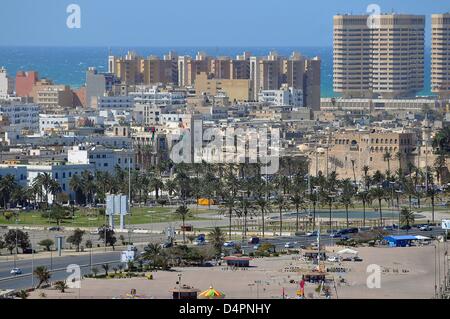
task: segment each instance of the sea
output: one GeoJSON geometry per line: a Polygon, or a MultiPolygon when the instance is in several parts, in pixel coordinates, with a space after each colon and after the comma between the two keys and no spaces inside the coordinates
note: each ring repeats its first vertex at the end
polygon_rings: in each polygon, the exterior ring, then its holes
{"type": "MultiPolygon", "coordinates": [[[[67,84],[77,89],[85,83],[85,74],[88,67],[96,67],[100,72],[107,71],[107,63],[108,55],[124,55],[131,50],[142,56],[156,55],[161,57],[172,49],[179,55],[186,55],[195,56],[197,52],[201,51],[213,56],[229,56],[233,57],[246,51],[258,56],[265,56],[272,50],[283,56],[289,56],[294,50],[307,57],[319,56],[322,60],[321,89],[321,97],[334,97],[338,96],[333,91],[333,52],[332,47],[207,47],[36,47],[28,46],[12,47],[0,46],[0,65],[7,68],[8,74],[15,75],[17,71],[37,70],[41,78],[48,78],[59,84],[67,84]]],[[[431,54],[430,48],[426,48],[425,61],[425,86],[423,91],[418,94],[424,96],[431,95],[430,86],[430,76],[431,54]]]]}

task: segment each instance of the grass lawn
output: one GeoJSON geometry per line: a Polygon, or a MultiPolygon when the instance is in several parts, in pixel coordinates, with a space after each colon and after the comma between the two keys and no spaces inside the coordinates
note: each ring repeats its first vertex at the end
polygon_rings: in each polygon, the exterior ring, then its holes
{"type": "MultiPolygon", "coordinates": [[[[146,224],[153,223],[177,221],[182,219],[175,213],[176,208],[172,207],[134,207],[131,214],[126,217],[125,224],[146,224]]],[[[75,217],[72,219],[66,219],[61,222],[61,226],[72,227],[98,227],[105,224],[105,217],[99,215],[97,209],[81,209],[75,211],[75,217]]],[[[56,225],[56,221],[47,218],[43,218],[40,211],[32,211],[28,212],[21,212],[19,215],[18,225],[52,226],[56,225]]],[[[215,212],[204,208],[190,208],[190,213],[185,220],[208,220],[208,218],[200,216],[204,214],[213,212],[215,212]]],[[[12,225],[16,223],[14,217],[7,221],[2,213],[0,213],[0,225],[12,225]]],[[[119,219],[117,216],[115,219],[116,224],[119,224],[119,219]]]]}

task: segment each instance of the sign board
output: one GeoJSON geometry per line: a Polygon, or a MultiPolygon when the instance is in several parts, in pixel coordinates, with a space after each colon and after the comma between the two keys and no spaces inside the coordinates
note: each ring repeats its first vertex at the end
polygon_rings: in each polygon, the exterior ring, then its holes
{"type": "Polygon", "coordinates": [[[449,230],[450,228],[450,220],[442,220],[442,229],[447,230],[449,230]]]}
{"type": "Polygon", "coordinates": [[[132,261],[134,261],[135,255],[135,253],[136,252],[127,250],[128,251],[122,251],[121,256],[121,261],[122,263],[126,263],[132,261]]]}
{"type": "Polygon", "coordinates": [[[109,194],[111,195],[107,195],[106,202],[106,214],[110,216],[113,215],[125,215],[127,214],[129,209],[128,200],[128,196],[124,195],[117,195],[109,194]]]}

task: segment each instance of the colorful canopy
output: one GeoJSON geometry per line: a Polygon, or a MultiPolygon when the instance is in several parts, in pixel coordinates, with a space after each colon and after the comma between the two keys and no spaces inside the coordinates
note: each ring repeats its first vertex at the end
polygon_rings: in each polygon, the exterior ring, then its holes
{"type": "Polygon", "coordinates": [[[225,294],[222,293],[216,290],[212,287],[209,288],[209,289],[203,292],[199,295],[200,298],[213,299],[221,299],[225,297],[225,294]]]}

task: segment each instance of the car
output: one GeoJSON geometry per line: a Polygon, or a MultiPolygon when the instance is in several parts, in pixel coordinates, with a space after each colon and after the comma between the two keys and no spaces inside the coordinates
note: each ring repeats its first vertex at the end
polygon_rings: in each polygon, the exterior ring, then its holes
{"type": "Polygon", "coordinates": [[[163,248],[169,248],[173,246],[174,245],[170,242],[166,242],[164,243],[163,243],[160,245],[162,249],[163,248]]]}
{"type": "Polygon", "coordinates": [[[206,245],[206,242],[201,240],[196,240],[192,243],[195,245],[199,246],[206,245]]]}
{"type": "Polygon", "coordinates": [[[383,227],[383,230],[387,231],[391,231],[394,230],[394,227],[392,226],[387,226],[383,227]]]}
{"type": "Polygon", "coordinates": [[[358,256],[354,256],[356,257],[353,257],[353,261],[357,262],[361,262],[364,260],[360,257],[358,256]]]}
{"type": "Polygon", "coordinates": [[[351,257],[345,257],[341,260],[344,261],[351,261],[354,259],[351,257]]]}
{"type": "Polygon", "coordinates": [[[306,235],[307,237],[311,237],[316,236],[318,235],[317,231],[312,231],[314,232],[307,232],[306,235]]]}
{"type": "Polygon", "coordinates": [[[11,275],[20,275],[22,274],[22,270],[19,268],[13,268],[10,272],[11,275]]]}
{"type": "Polygon", "coordinates": [[[58,226],[52,226],[54,227],[49,227],[48,230],[51,231],[61,231],[62,229],[62,227],[58,226]]]}
{"type": "Polygon", "coordinates": [[[36,253],[36,250],[35,250],[31,248],[27,248],[23,249],[23,254],[32,254],[36,253]]]}
{"type": "Polygon", "coordinates": [[[259,244],[260,240],[260,238],[258,237],[253,237],[249,239],[248,244],[259,244]]]}
{"type": "Polygon", "coordinates": [[[424,226],[420,226],[419,229],[421,231],[430,231],[433,229],[428,225],[422,225],[424,226]]]}
{"type": "Polygon", "coordinates": [[[254,251],[255,250],[257,250],[262,246],[260,244],[257,244],[253,246],[254,251]]]}
{"type": "Polygon", "coordinates": [[[336,233],[331,233],[330,236],[332,238],[338,238],[343,237],[341,236],[343,235],[338,232],[334,232],[336,233]]]}
{"type": "Polygon", "coordinates": [[[339,262],[340,260],[340,258],[336,256],[332,256],[327,259],[329,262],[339,262]]]}
{"type": "Polygon", "coordinates": [[[224,243],[223,246],[226,247],[234,247],[235,245],[236,244],[232,241],[228,241],[224,243]]]}
{"type": "Polygon", "coordinates": [[[404,225],[399,228],[402,230],[410,230],[412,227],[408,225],[404,225]]]}
{"type": "Polygon", "coordinates": [[[294,248],[294,244],[289,242],[288,242],[283,246],[286,248],[294,248]]]}

